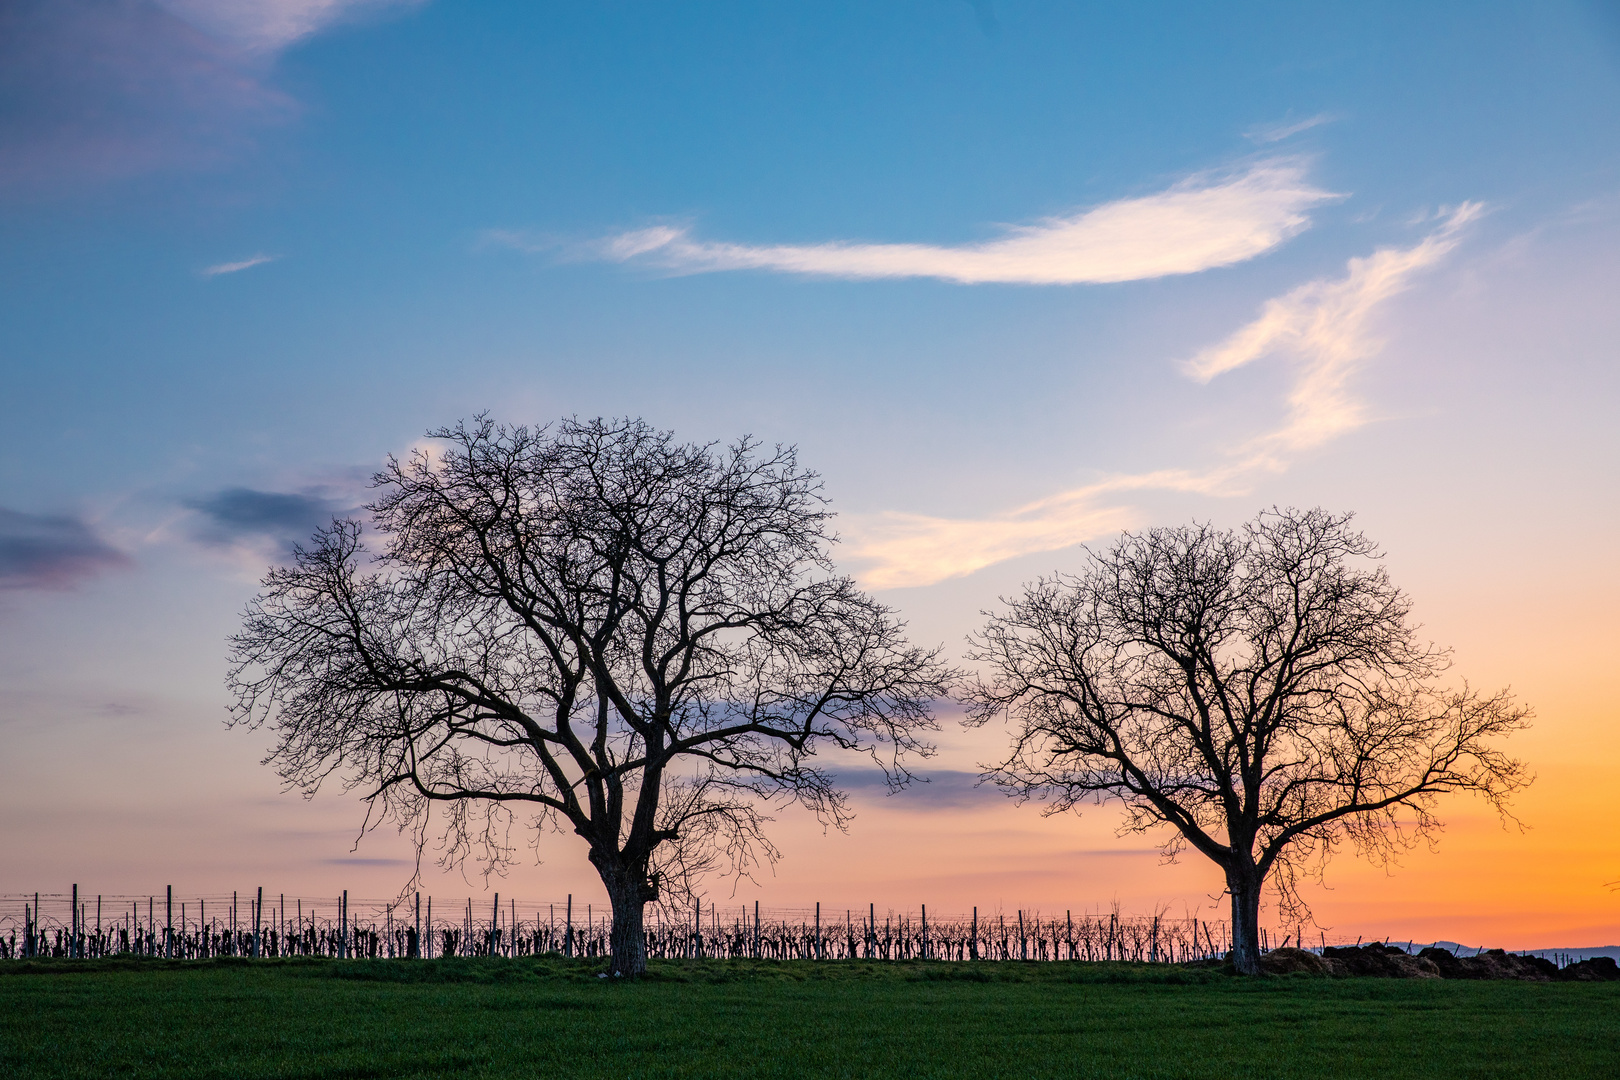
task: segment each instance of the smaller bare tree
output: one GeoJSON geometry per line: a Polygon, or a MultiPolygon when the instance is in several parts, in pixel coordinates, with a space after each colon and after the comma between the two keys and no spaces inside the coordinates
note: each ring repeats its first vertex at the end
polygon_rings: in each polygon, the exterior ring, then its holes
{"type": "Polygon", "coordinates": [[[1418,640],[1408,597],[1389,581],[1374,544],[1349,528],[1350,516],[1289,509],[1266,512],[1237,532],[1198,525],[1128,534],[1078,575],[1040,579],[972,639],[970,656],[987,667],[968,699],[970,724],[1006,716],[1015,731],[1010,755],[987,774],[1016,797],[1045,799],[1050,814],[1109,799],[1124,804],[1128,832],[1171,826],[1165,850],[1171,858],[1189,845],[1221,867],[1230,897],[1235,966],[1243,973],[1258,972],[1261,888],[1271,879],[1290,918],[1306,914],[1297,889],[1302,874],[1319,874],[1327,857],[1346,839],[1362,854],[1383,860],[1437,834],[1436,797],[1448,792],[1475,791],[1504,816],[1506,799],[1529,781],[1523,766],[1494,748],[1493,739],[1524,727],[1530,714],[1505,691],[1491,695],[1435,685],[1449,655],[1418,640]]]}
{"type": "Polygon", "coordinates": [[[839,827],[849,816],[844,796],[812,757],[826,746],[872,754],[895,785],[908,779],[906,760],[932,752],[920,733],[936,726],[929,709],[955,676],[934,653],[909,646],[893,613],[831,570],[826,510],[815,475],[799,468],[793,450],[683,445],[639,421],[565,421],[552,429],[504,428],[484,420],[435,433],[444,451],[391,462],[374,480],[381,496],[368,509],[386,544],[368,560],[359,521],[336,522],[288,567],[272,570],[232,642],[237,721],[272,725],[278,740],[269,759],[289,782],[310,792],[333,776],[425,843],[434,808],[441,809],[451,863],[474,854],[498,865],[512,854],[500,834],[516,808],[582,836],[611,901],[613,970],[633,976],[645,967],[644,906],[722,862],[736,871],[773,856],[760,808],[767,800],[797,800],[839,827]]]}

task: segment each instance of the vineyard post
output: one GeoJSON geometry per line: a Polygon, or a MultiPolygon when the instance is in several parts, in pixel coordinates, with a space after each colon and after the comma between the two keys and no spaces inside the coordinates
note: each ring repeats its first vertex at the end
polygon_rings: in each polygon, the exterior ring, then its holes
{"type": "Polygon", "coordinates": [[[754,903],[754,959],[761,959],[761,938],[760,915],[760,905],[757,898],[754,903]]]}
{"type": "Polygon", "coordinates": [[[571,915],[572,895],[568,893],[565,914],[565,924],[564,955],[570,959],[573,955],[573,936],[571,915]]]}
{"type": "Polygon", "coordinates": [[[427,910],[427,935],[428,933],[426,953],[427,958],[431,958],[432,952],[432,947],[433,923],[431,913],[431,894],[428,899],[427,910]]]}
{"type": "Polygon", "coordinates": [[[515,907],[515,898],[509,898],[511,911],[508,929],[509,935],[509,956],[515,958],[517,954],[517,935],[519,925],[517,919],[515,907]]]}
{"type": "Polygon", "coordinates": [[[978,960],[978,927],[977,906],[975,905],[972,912],[972,918],[969,943],[969,959],[974,960],[978,960]]]}
{"type": "Polygon", "coordinates": [[[1027,942],[1022,908],[1018,910],[1018,929],[1020,949],[1020,960],[1028,960],[1027,942]]]}
{"type": "Polygon", "coordinates": [[[98,893],[96,913],[96,928],[95,932],[99,947],[102,931],[102,896],[98,893]]]}
{"type": "Polygon", "coordinates": [[[253,938],[252,942],[253,958],[258,959],[262,954],[262,942],[261,938],[263,918],[262,906],[263,902],[263,890],[261,885],[257,889],[253,910],[253,938]]]}
{"type": "Polygon", "coordinates": [[[814,953],[815,959],[819,960],[823,958],[822,951],[821,922],[821,905],[819,901],[815,904],[815,924],[814,953]]]}
{"type": "Polygon", "coordinates": [[[279,897],[279,903],[277,923],[278,929],[277,947],[275,951],[277,956],[283,955],[283,946],[286,935],[285,904],[285,894],[281,893],[279,897]]]}
{"type": "Polygon", "coordinates": [[[1073,960],[1075,957],[1072,917],[1072,909],[1066,909],[1066,939],[1068,954],[1068,959],[1073,960]]]}
{"type": "Polygon", "coordinates": [[[869,905],[869,919],[867,937],[867,959],[872,959],[875,949],[875,902],[869,905]]]}
{"type": "Polygon", "coordinates": [[[173,937],[172,884],[166,887],[166,918],[164,940],[164,957],[168,959],[173,958],[173,937]]]}
{"type": "Polygon", "coordinates": [[[79,926],[78,909],[78,885],[74,883],[71,890],[70,935],[68,953],[70,959],[79,956],[78,943],[79,926]]]}
{"type": "Polygon", "coordinates": [[[1159,916],[1156,914],[1153,919],[1151,931],[1150,948],[1150,963],[1157,963],[1159,958],[1158,951],[1159,916]]]}
{"type": "Polygon", "coordinates": [[[701,929],[701,898],[695,900],[694,931],[694,957],[703,958],[703,947],[701,929]]]}
{"type": "Polygon", "coordinates": [[[921,959],[926,960],[929,958],[929,942],[926,913],[926,903],[921,906],[921,959]]]}
{"type": "Polygon", "coordinates": [[[37,910],[37,893],[36,896],[36,908],[29,908],[25,903],[25,941],[24,950],[25,956],[31,958],[35,955],[34,934],[35,911],[37,910]]]}
{"type": "Polygon", "coordinates": [[[500,933],[498,925],[499,911],[499,895],[496,891],[493,902],[489,954],[492,957],[496,956],[499,948],[500,933]]]}

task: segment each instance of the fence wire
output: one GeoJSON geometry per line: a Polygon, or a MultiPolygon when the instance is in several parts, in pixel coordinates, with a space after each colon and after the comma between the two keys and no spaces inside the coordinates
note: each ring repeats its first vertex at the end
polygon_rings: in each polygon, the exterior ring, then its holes
{"type": "MultiPolygon", "coordinates": [[[[384,900],[332,896],[310,897],[255,891],[196,895],[83,895],[75,892],[0,895],[0,959],[136,956],[195,959],[225,956],[260,958],[303,956],[361,959],[506,956],[606,957],[611,951],[612,916],[593,902],[504,900],[498,896],[450,900],[421,895],[384,900]]],[[[806,907],[786,908],[698,903],[686,915],[654,908],[644,925],[646,955],[651,959],[916,960],[1124,961],[1150,963],[1179,963],[1223,957],[1231,946],[1227,922],[1189,916],[1055,913],[1030,910],[933,914],[924,906],[908,909],[806,907]]],[[[1287,933],[1281,943],[1316,945],[1287,933]]]]}

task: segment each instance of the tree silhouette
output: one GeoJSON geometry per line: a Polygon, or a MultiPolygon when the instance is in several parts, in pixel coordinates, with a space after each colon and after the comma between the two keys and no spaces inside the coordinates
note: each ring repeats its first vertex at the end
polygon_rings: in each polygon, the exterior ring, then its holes
{"type": "Polygon", "coordinates": [[[1529,781],[1522,765],[1493,748],[1492,739],[1524,727],[1529,714],[1504,691],[1493,695],[1435,685],[1448,654],[1417,641],[1406,596],[1390,582],[1373,543],[1349,528],[1350,516],[1288,509],[1263,513],[1237,532],[1198,525],[1128,534],[1078,575],[1040,579],[974,637],[970,654],[988,669],[969,696],[969,723],[1009,718],[1015,731],[1011,753],[989,774],[1015,796],[1045,799],[1052,814],[1089,800],[1122,802],[1129,831],[1172,825],[1169,856],[1190,845],[1222,868],[1231,902],[1235,965],[1244,974],[1259,971],[1259,908],[1263,884],[1273,881],[1287,915],[1304,915],[1296,885],[1346,839],[1361,853],[1383,860],[1438,832],[1435,803],[1443,792],[1476,791],[1504,815],[1506,798],[1529,781]]]}
{"type": "Polygon", "coordinates": [[[286,780],[311,792],[330,776],[364,793],[372,812],[413,830],[421,851],[438,808],[448,863],[474,856],[497,865],[513,855],[504,838],[514,811],[526,808],[582,837],[612,902],[612,968],[629,976],[645,970],[643,906],[718,865],[739,873],[777,854],[762,831],[769,802],[795,800],[841,828],[849,816],[845,797],[812,757],[825,746],[872,754],[893,785],[909,780],[907,760],[932,753],[920,733],[936,726],[929,709],[954,676],[936,654],[909,646],[893,613],[831,570],[827,511],[815,475],[800,468],[791,447],[764,452],[747,438],[727,448],[679,444],[640,421],[565,421],[552,428],[501,427],[483,419],[432,433],[440,447],[390,462],[373,480],[381,496],[368,509],[385,543],[366,568],[360,522],[336,521],[287,567],[271,570],[232,642],[235,722],[271,726],[278,738],[270,759],[286,780]]]}

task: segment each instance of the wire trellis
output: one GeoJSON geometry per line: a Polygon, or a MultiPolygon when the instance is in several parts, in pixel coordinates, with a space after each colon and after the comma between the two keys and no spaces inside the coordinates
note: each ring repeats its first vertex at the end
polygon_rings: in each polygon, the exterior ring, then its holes
{"type": "MultiPolygon", "coordinates": [[[[447,900],[419,894],[404,899],[363,900],[347,896],[307,897],[255,891],[193,895],[81,895],[75,886],[71,893],[0,894],[0,959],[140,956],[179,959],[312,956],[355,959],[459,957],[605,957],[611,952],[612,917],[593,902],[472,899],[447,900]]],[[[653,908],[644,927],[646,954],[650,959],[915,960],[1123,961],[1149,963],[1181,963],[1223,957],[1231,946],[1227,923],[1190,916],[1052,913],[1033,910],[931,914],[925,905],[915,909],[781,908],[696,902],[688,916],[653,908]]]]}

